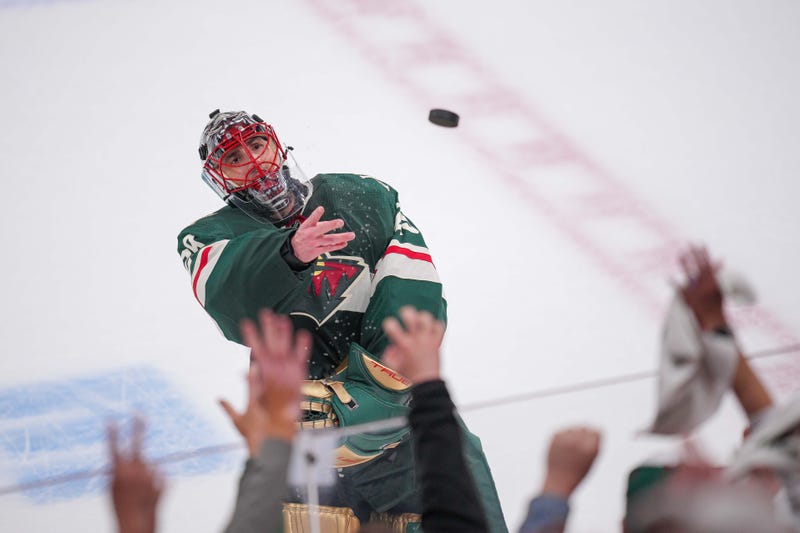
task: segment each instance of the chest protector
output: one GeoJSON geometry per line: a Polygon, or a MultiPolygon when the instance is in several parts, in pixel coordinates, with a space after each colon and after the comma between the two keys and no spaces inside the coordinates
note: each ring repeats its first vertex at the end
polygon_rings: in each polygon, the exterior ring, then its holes
{"type": "MultiPolygon", "coordinates": [[[[411,381],[380,362],[356,343],[352,343],[346,360],[330,378],[305,382],[303,388],[304,398],[302,407],[305,414],[299,423],[302,430],[350,426],[408,415],[409,409],[411,381]]],[[[419,488],[416,482],[410,427],[406,424],[399,427],[344,436],[335,452],[334,466],[339,470],[340,476],[354,496],[367,502],[374,511],[382,513],[402,503],[413,501],[412,507],[418,507],[419,488]]]]}
{"type": "MultiPolygon", "coordinates": [[[[330,378],[305,381],[301,390],[305,397],[302,401],[303,416],[299,424],[301,430],[352,426],[407,415],[409,408],[411,381],[381,363],[356,343],[352,343],[348,357],[330,378]]],[[[367,463],[410,438],[410,427],[406,426],[347,436],[336,450],[335,468],[347,468],[367,463]]]]}

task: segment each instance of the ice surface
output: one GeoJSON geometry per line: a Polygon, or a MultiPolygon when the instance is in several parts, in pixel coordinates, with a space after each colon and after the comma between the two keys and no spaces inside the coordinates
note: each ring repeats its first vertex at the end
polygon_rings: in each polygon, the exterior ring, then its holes
{"type": "MultiPolygon", "coordinates": [[[[16,391],[13,402],[35,397],[42,413],[3,417],[2,486],[17,482],[20,454],[36,444],[55,472],[104,460],[99,430],[90,426],[92,416],[120,406],[101,393],[92,410],[61,395],[31,395],[37,386],[67,386],[86,376],[109,376],[123,368],[155,368],[206,429],[151,419],[158,453],[194,445],[198,432],[236,443],[237,436],[215,403],[219,396],[242,401],[246,351],[224,341],[194,300],[175,247],[178,230],[220,205],[200,179],[195,146],[208,112],[216,108],[252,110],[269,119],[307,172],[349,171],[374,175],[399,189],[405,211],[423,231],[445,285],[450,309],[444,371],[458,403],[464,405],[629,375],[644,375],[655,368],[660,316],[668,301],[676,247],[698,239],[755,283],[762,306],[736,312],[746,349],[756,351],[795,343],[800,322],[795,276],[800,262],[799,100],[800,6],[784,2],[637,2],[622,0],[592,4],[501,0],[491,3],[328,0],[211,2],[33,1],[0,2],[0,94],[4,103],[1,133],[3,250],[0,391],[16,391]],[[433,107],[450,108],[462,117],[457,130],[437,128],[425,120],[433,107]],[[55,436],[41,424],[62,424],[69,454],[58,453],[55,436]]],[[[654,380],[646,378],[463,413],[472,430],[482,437],[512,530],[541,480],[545,446],[551,431],[573,421],[593,424],[605,430],[602,455],[572,504],[571,532],[612,531],[620,524],[624,477],[636,461],[674,448],[674,440],[636,436],[654,414],[654,380]]],[[[219,531],[231,511],[239,467],[229,466],[220,473],[188,477],[175,471],[162,507],[162,531],[219,531]]],[[[105,495],[95,494],[36,504],[25,494],[0,495],[0,528],[4,531],[79,531],[111,529],[105,495]]],[[[738,441],[745,422],[730,399],[701,435],[712,455],[725,461],[738,441]]],[[[757,368],[780,397],[797,387],[800,366],[794,353],[760,360],[757,368]]]]}

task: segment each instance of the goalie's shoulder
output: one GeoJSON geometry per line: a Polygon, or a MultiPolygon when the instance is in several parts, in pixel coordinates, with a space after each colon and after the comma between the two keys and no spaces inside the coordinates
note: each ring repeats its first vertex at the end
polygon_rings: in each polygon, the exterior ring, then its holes
{"type": "Polygon", "coordinates": [[[384,195],[395,197],[396,193],[395,189],[385,182],[377,178],[366,174],[346,173],[329,173],[315,176],[313,181],[315,191],[331,190],[338,192],[346,191],[367,193],[384,195]]]}
{"type": "Polygon", "coordinates": [[[247,232],[252,220],[238,210],[229,206],[225,206],[219,210],[195,221],[188,225],[179,232],[177,239],[177,251],[188,268],[190,258],[204,248],[215,243],[226,242],[240,234],[247,232]],[[243,223],[246,227],[242,227],[243,223]]]}
{"type": "Polygon", "coordinates": [[[215,240],[215,237],[223,238],[227,236],[231,233],[228,221],[232,208],[226,206],[215,212],[196,220],[189,224],[180,231],[178,235],[178,242],[182,241],[184,237],[188,235],[201,236],[206,240],[215,240]]]}
{"type": "Polygon", "coordinates": [[[266,227],[266,225],[255,221],[239,210],[230,206],[226,206],[213,213],[197,220],[186,226],[178,235],[179,246],[186,236],[190,235],[199,240],[209,243],[224,239],[230,239],[247,232],[266,227]]]}

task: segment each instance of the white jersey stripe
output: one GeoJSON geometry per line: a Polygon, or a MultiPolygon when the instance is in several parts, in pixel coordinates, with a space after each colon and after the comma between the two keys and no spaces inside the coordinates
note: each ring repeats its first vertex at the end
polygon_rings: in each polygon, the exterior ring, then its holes
{"type": "Polygon", "coordinates": [[[426,281],[436,283],[441,283],[437,271],[431,262],[417,259],[413,259],[401,254],[393,253],[385,256],[377,263],[375,275],[372,280],[371,289],[371,296],[373,295],[380,281],[387,277],[392,276],[404,279],[426,281]]]}
{"type": "Polygon", "coordinates": [[[195,261],[196,266],[195,271],[192,276],[192,283],[195,296],[200,304],[205,308],[206,294],[206,284],[212,272],[229,240],[225,239],[206,246],[198,251],[197,258],[195,261]]]}

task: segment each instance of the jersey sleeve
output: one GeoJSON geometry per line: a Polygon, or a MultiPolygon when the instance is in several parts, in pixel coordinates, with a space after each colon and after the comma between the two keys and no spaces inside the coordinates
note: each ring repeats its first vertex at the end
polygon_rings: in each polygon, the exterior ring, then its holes
{"type": "Polygon", "coordinates": [[[440,279],[422,234],[414,224],[402,211],[396,191],[389,188],[391,198],[387,210],[387,215],[392,218],[393,233],[379,256],[371,283],[371,297],[362,324],[362,343],[369,352],[380,357],[388,344],[388,339],[383,332],[382,325],[383,320],[390,316],[398,317],[398,310],[405,305],[410,305],[420,310],[426,310],[439,320],[446,321],[446,304],[440,279]]]}
{"type": "Polygon", "coordinates": [[[242,343],[239,330],[240,322],[245,318],[255,318],[260,309],[268,308],[280,313],[286,313],[295,297],[308,289],[308,272],[296,272],[290,269],[280,254],[280,248],[290,231],[267,226],[236,236],[212,225],[195,224],[184,230],[178,237],[178,251],[190,276],[191,287],[196,299],[217,324],[227,339],[242,343]]]}

